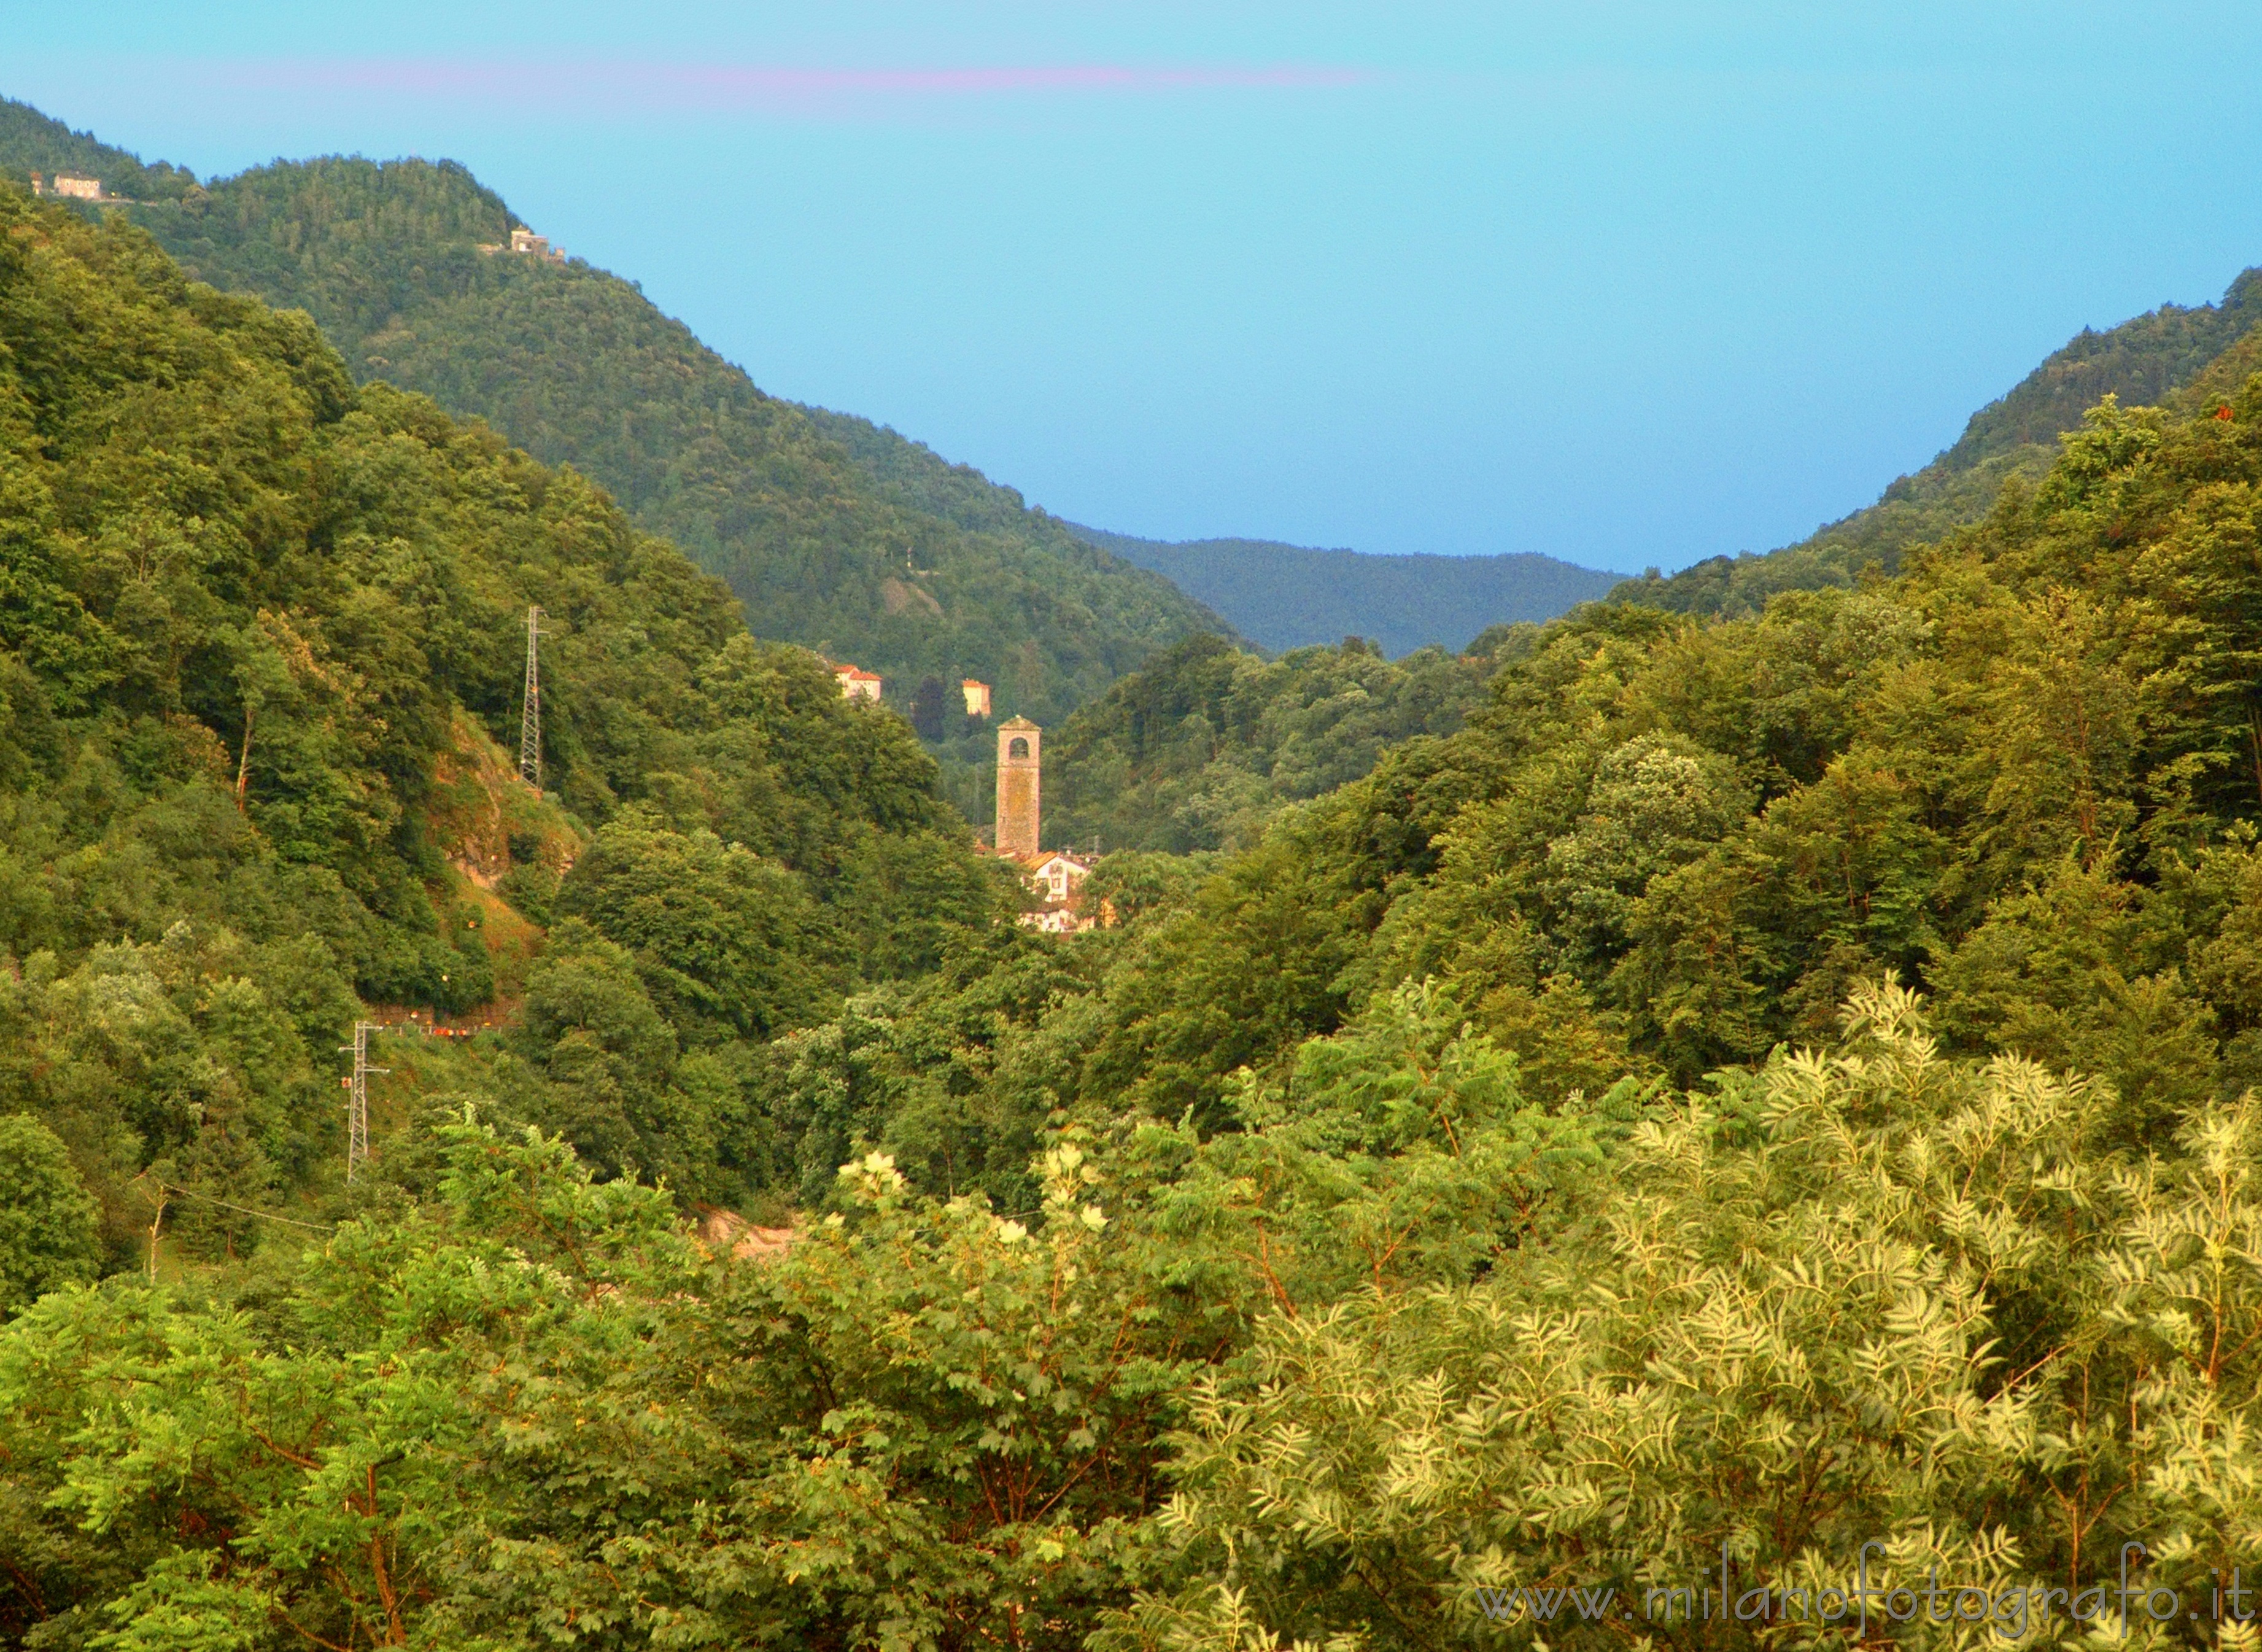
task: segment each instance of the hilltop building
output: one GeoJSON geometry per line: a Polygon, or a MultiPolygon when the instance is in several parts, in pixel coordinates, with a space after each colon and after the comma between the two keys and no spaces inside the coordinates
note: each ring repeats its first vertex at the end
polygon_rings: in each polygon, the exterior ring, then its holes
{"type": "Polygon", "coordinates": [[[969,717],[990,718],[992,714],[991,685],[976,680],[965,678],[961,684],[965,707],[965,714],[969,717]]]}
{"type": "Polygon", "coordinates": [[[509,249],[514,254],[535,256],[554,263],[563,263],[566,256],[561,249],[553,249],[548,239],[523,227],[515,227],[510,231],[509,249]]]}
{"type": "Polygon", "coordinates": [[[100,202],[104,198],[99,180],[94,177],[73,173],[57,172],[52,178],[52,193],[60,197],[100,202]]]}
{"type": "Polygon", "coordinates": [[[1040,727],[1032,721],[1018,716],[999,725],[997,768],[995,848],[1000,855],[1029,856],[1040,854],[1040,727]]]}
{"type": "Polygon", "coordinates": [[[883,683],[882,676],[864,671],[852,665],[842,664],[834,666],[834,675],[841,688],[843,697],[850,700],[863,699],[876,703],[881,700],[883,683]]]}

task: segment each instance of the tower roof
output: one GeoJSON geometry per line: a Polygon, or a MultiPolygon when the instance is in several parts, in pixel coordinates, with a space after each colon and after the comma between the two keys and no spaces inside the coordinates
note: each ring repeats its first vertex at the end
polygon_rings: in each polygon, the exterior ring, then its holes
{"type": "Polygon", "coordinates": [[[1024,717],[1017,716],[998,725],[1001,730],[1027,730],[1041,732],[1040,726],[1024,717]]]}

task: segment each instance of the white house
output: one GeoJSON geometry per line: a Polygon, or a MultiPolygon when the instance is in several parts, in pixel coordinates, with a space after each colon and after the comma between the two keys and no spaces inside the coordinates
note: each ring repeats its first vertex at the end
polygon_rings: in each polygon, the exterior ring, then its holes
{"type": "Polygon", "coordinates": [[[1091,866],[1084,860],[1065,852],[1052,852],[1034,856],[1023,857],[1025,876],[1032,887],[1050,902],[1063,903],[1070,901],[1091,875],[1091,866]]]}
{"type": "Polygon", "coordinates": [[[1007,856],[1019,863],[1027,884],[1046,903],[1041,909],[1021,914],[1020,923],[1046,933],[1073,934],[1097,927],[1113,927],[1115,915],[1112,902],[1102,901],[1097,912],[1086,912],[1082,891],[1093,869],[1090,859],[1063,851],[1007,856]]]}

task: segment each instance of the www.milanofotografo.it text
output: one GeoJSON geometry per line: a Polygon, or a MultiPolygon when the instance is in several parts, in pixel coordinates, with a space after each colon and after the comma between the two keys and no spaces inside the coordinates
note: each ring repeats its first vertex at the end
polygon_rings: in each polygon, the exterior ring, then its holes
{"type": "Polygon", "coordinates": [[[1882,1542],[1862,1544],[1855,1575],[1845,1586],[1799,1587],[1754,1584],[1738,1591],[1732,1559],[1724,1547],[1719,1567],[1692,1586],[1646,1586],[1638,1599],[1612,1587],[1479,1588],[1475,1595],[1486,1617],[1497,1620],[1527,1620],[1535,1623],[1632,1621],[1661,1623],[1727,1620],[1763,1625],[1792,1620],[1859,1627],[1910,1623],[1985,1625],[2006,1641],[2023,1640],[2034,1625],[2065,1618],[2078,1627],[2117,1623],[2122,1634],[2138,1620],[2254,1622],[2262,1618],[2262,1579],[2249,1586],[2238,1568],[2187,1601],[2177,1589],[2130,1576],[2150,1555],[2142,1543],[2122,1545],[2117,1579],[2084,1586],[1940,1584],[1935,1566],[1921,1583],[1890,1583],[1872,1577],[1872,1558],[1883,1559],[1882,1542]]]}

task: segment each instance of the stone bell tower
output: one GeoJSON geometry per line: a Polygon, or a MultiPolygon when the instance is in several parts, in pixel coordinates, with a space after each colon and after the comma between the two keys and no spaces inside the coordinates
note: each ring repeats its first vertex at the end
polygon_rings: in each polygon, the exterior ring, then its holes
{"type": "Polygon", "coordinates": [[[1038,854],[1040,848],[1040,726],[1024,718],[1015,717],[999,725],[997,770],[995,846],[999,854],[1038,854]]]}

